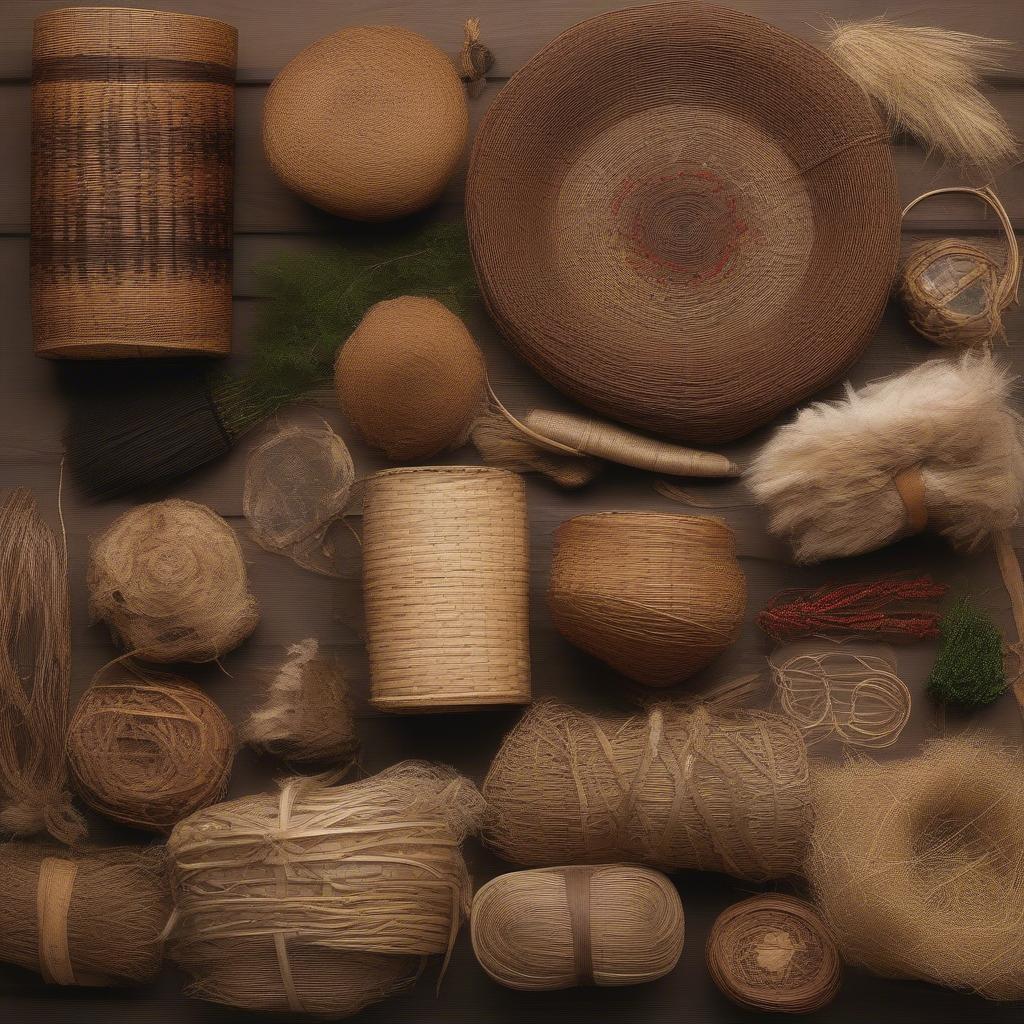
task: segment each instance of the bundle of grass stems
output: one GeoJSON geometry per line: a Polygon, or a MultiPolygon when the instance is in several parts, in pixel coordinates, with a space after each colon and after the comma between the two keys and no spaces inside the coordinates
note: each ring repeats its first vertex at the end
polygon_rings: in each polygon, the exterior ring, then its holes
{"type": "Polygon", "coordinates": [[[815,781],[816,820],[806,873],[815,897],[844,959],[887,977],[918,979],[972,991],[995,1001],[1024,999],[1024,759],[1019,752],[978,736],[962,735],[932,740],[916,757],[880,764],[866,758],[822,768],[815,781]]]}
{"type": "Polygon", "coordinates": [[[666,868],[718,871],[758,882],[799,873],[812,823],[806,747],[795,725],[778,716],[757,712],[726,712],[702,706],[659,705],[635,716],[595,716],[551,702],[535,705],[508,736],[493,761],[482,790],[490,812],[484,830],[485,841],[506,860],[523,865],[635,861],[666,868]]]}
{"type": "Polygon", "coordinates": [[[404,762],[362,781],[338,788],[319,778],[295,778],[284,783],[278,794],[250,796],[204,809],[177,825],[168,842],[175,910],[168,955],[192,976],[191,995],[240,1008],[339,1018],[413,984],[429,955],[449,954],[468,906],[472,887],[459,845],[464,837],[478,827],[484,804],[473,785],[450,770],[420,762],[404,762]]]}
{"type": "Polygon", "coordinates": [[[39,972],[47,983],[60,985],[105,986],[146,983],[157,976],[164,956],[162,934],[171,911],[161,847],[85,849],[74,852],[54,846],[13,842],[0,845],[0,960],[39,972]]]}
{"type": "Polygon", "coordinates": [[[478,962],[492,979],[508,987],[528,991],[546,991],[582,985],[615,986],[654,981],[673,970],[682,952],[684,937],[683,906],[671,881],[662,873],[636,865],[614,864],[543,868],[504,874],[488,882],[474,896],[471,920],[472,943],[478,962]]]}

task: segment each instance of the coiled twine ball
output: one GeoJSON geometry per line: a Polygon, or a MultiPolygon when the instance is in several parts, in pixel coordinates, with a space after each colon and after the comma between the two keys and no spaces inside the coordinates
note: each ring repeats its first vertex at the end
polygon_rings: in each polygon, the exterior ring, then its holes
{"type": "Polygon", "coordinates": [[[164,833],[191,813],[223,798],[234,758],[234,729],[216,703],[197,687],[177,677],[141,678],[126,672],[108,681],[94,681],[82,698],[69,727],[67,745],[69,764],[80,796],[91,808],[124,825],[164,833]]]}
{"type": "Polygon", "coordinates": [[[240,544],[230,525],[205,505],[176,499],[136,507],[123,514],[93,544],[87,578],[92,618],[107,622],[115,641],[133,656],[152,662],[212,662],[235,648],[254,630],[259,618],[256,600],[250,592],[240,544]]]}
{"type": "Polygon", "coordinates": [[[283,183],[307,201],[331,213],[360,221],[382,221],[410,215],[438,199],[462,157],[468,134],[468,110],[464,88],[451,60],[429,40],[406,29],[390,26],[350,27],[319,40],[299,53],[275,78],[266,97],[263,119],[263,145],[268,162],[283,183]]]}
{"type": "Polygon", "coordinates": [[[652,686],[667,687],[681,682],[716,658],[739,636],[746,604],[746,580],[735,556],[735,538],[729,527],[717,519],[652,513],[608,512],[571,518],[557,529],[548,598],[554,624],[563,636],[630,679],[652,686]]]}

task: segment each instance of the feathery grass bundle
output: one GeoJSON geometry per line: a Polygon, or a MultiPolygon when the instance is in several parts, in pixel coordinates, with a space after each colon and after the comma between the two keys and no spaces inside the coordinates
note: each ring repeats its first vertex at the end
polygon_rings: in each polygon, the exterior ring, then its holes
{"type": "Polygon", "coordinates": [[[1024,432],[1020,418],[1008,405],[1012,379],[986,356],[966,355],[957,363],[934,359],[900,375],[855,390],[848,386],[845,400],[810,405],[774,434],[752,463],[747,478],[755,497],[769,509],[769,529],[790,541],[797,561],[806,563],[870,551],[926,527],[940,533],[957,548],[973,550],[993,533],[1016,524],[1024,497],[1024,432]]]}
{"type": "Polygon", "coordinates": [[[992,1000],[1024,999],[1024,762],[1018,749],[1003,748],[979,737],[960,736],[931,740],[916,757],[879,764],[867,758],[822,767],[814,785],[816,818],[806,873],[819,906],[845,960],[887,977],[919,979],[973,991],[992,1000]]]}
{"type": "Polygon", "coordinates": [[[897,25],[883,16],[856,23],[837,24],[830,33],[829,54],[883,110],[893,132],[908,132],[929,149],[956,163],[988,176],[1017,156],[1017,144],[1005,120],[979,90],[983,77],[1001,69],[1003,59],[1013,47],[1012,42],[939,28],[897,25]]]}
{"type": "Polygon", "coordinates": [[[459,847],[464,837],[477,829],[484,806],[472,783],[443,768],[420,762],[403,762],[365,780],[341,787],[328,786],[319,778],[296,778],[285,783],[279,794],[250,796],[202,810],[176,826],[168,842],[176,913],[168,955],[192,976],[191,995],[244,1009],[299,1013],[335,1018],[348,1015],[413,983],[428,956],[449,953],[469,907],[471,882],[459,847]]]}
{"type": "Polygon", "coordinates": [[[937,659],[927,681],[927,692],[938,701],[970,707],[979,707],[993,702],[1006,691],[1007,681],[1004,667],[1002,634],[990,615],[974,605],[967,597],[961,597],[949,610],[940,624],[940,644],[937,659]]]}
{"type": "Polygon", "coordinates": [[[234,757],[234,729],[215,701],[194,685],[179,677],[151,674],[147,676],[123,669],[112,675],[94,679],[80,701],[68,731],[68,756],[78,792],[91,808],[122,824],[163,833],[189,814],[224,797],[234,757]]]}
{"type": "Polygon", "coordinates": [[[85,836],[85,824],[72,807],[68,790],[65,739],[68,721],[70,673],[70,620],[66,552],[50,529],[39,517],[34,497],[26,488],[12,491],[0,508],[0,832],[21,837],[46,831],[61,842],[76,842],[85,836]]]}
{"type": "Polygon", "coordinates": [[[633,860],[667,868],[720,871],[757,882],[798,873],[810,831],[810,797],[806,748],[795,725],[778,716],[754,712],[719,713],[704,707],[657,706],[639,716],[592,716],[562,704],[542,703],[531,708],[506,738],[491,765],[482,790],[490,812],[483,834],[488,844],[504,858],[516,864],[535,865],[633,860]]]}
{"type": "Polygon", "coordinates": [[[582,985],[615,986],[654,981],[673,970],[682,954],[684,935],[684,909],[673,883],[662,873],[634,865],[614,864],[543,868],[500,875],[483,886],[473,898],[471,921],[472,944],[478,962],[492,979],[508,987],[528,991],[548,991],[582,985]]]}
{"type": "Polygon", "coordinates": [[[74,851],[29,843],[13,842],[0,845],[0,960],[39,972],[50,985],[106,986],[147,983],[157,977],[163,958],[163,932],[171,911],[163,860],[163,847],[112,848],[74,851]]]}
{"type": "Polygon", "coordinates": [[[359,745],[356,733],[354,707],[340,659],[320,653],[318,640],[311,638],[289,646],[285,658],[271,680],[264,703],[251,713],[242,731],[242,738],[254,747],[272,754],[291,764],[337,768],[351,764],[355,760],[359,745]]]}
{"type": "Polygon", "coordinates": [[[227,522],[206,506],[178,499],[133,507],[118,518],[92,545],[88,575],[91,615],[107,623],[115,641],[131,655],[151,662],[214,661],[235,648],[255,629],[259,616],[255,599],[249,591],[245,565],[237,537],[227,522]]]}

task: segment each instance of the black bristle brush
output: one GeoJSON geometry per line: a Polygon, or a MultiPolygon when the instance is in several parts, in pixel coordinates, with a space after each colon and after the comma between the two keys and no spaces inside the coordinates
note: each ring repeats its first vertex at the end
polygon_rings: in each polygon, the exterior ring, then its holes
{"type": "Polygon", "coordinates": [[[73,401],[65,441],[68,465],[81,490],[99,500],[167,483],[227,453],[245,432],[330,379],[335,353],[373,303],[402,295],[430,295],[460,313],[476,294],[476,283],[463,224],[425,226],[373,244],[333,248],[315,253],[281,255],[258,271],[263,301],[246,371],[238,376],[189,368],[188,372],[152,377],[121,383],[117,390],[94,391],[73,401]]]}

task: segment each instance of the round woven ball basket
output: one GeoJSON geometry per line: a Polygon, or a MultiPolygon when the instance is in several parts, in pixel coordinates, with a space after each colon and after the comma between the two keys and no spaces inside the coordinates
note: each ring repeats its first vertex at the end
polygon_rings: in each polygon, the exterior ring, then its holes
{"type": "Polygon", "coordinates": [[[403,468],[378,472],[367,482],[363,508],[363,555],[364,601],[371,680],[371,701],[378,709],[400,712],[434,712],[468,709],[485,705],[529,703],[531,697],[528,628],[529,563],[525,489],[520,476],[493,468],[456,466],[403,468]]]}
{"type": "Polygon", "coordinates": [[[701,4],[669,3],[617,11],[585,21],[560,35],[512,78],[492,104],[476,136],[467,183],[467,218],[475,264],[488,309],[513,347],[555,386],[606,416],[683,441],[706,445],[741,437],[842,374],[863,351],[881,316],[895,273],[900,228],[896,184],[886,130],[861,90],[820,50],[747,15],[701,4]]]}
{"type": "Polygon", "coordinates": [[[226,355],[231,347],[233,214],[234,100],[237,35],[235,28],[211,19],[163,12],[103,7],[79,7],[48,12],[34,22],[32,108],[31,283],[34,346],[38,355],[57,358],[119,358],[143,356],[226,355]]]}

